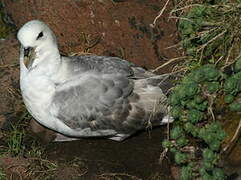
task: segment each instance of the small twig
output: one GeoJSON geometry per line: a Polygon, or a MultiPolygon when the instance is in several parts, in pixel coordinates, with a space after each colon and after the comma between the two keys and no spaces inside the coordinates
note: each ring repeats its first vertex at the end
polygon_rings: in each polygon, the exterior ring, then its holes
{"type": "Polygon", "coordinates": [[[193,153],[195,152],[195,147],[193,146],[185,146],[182,148],[181,149],[182,152],[193,153]]]}
{"type": "Polygon", "coordinates": [[[209,93],[205,92],[204,91],[204,95],[208,97],[209,104],[210,104],[208,108],[208,111],[211,115],[214,122],[215,120],[215,116],[213,112],[213,111],[212,107],[213,109],[214,100],[216,97],[216,95],[210,95],[209,93]]]}
{"type": "MultiPolygon", "coordinates": [[[[170,140],[170,123],[168,118],[167,131],[167,140],[170,140]]],[[[171,113],[170,110],[171,112],[171,107],[168,108],[168,113],[171,114],[171,113]]]]}
{"type": "MultiPolygon", "coordinates": [[[[164,159],[165,158],[168,151],[168,148],[166,148],[161,152],[160,156],[159,161],[160,165],[164,159]]],[[[168,118],[167,129],[167,140],[170,140],[170,123],[168,118]]],[[[171,107],[168,108],[168,113],[170,114],[171,107]]]]}
{"type": "Polygon", "coordinates": [[[210,113],[212,117],[213,121],[215,121],[215,117],[211,106],[210,108],[209,106],[208,110],[210,113]]]}
{"type": "Polygon", "coordinates": [[[169,16],[168,18],[172,19],[176,19],[185,20],[190,22],[194,22],[193,21],[187,18],[180,17],[176,16],[169,16]]]}
{"type": "Polygon", "coordinates": [[[181,46],[181,42],[178,43],[170,46],[169,46],[163,49],[165,50],[173,48],[180,46],[181,46]]]}
{"type": "Polygon", "coordinates": [[[11,165],[6,167],[7,170],[10,169],[17,167],[27,167],[29,165],[23,164],[14,164],[16,165],[11,165]]]}
{"type": "Polygon", "coordinates": [[[192,5],[187,5],[187,6],[175,9],[171,11],[171,14],[178,11],[192,7],[197,6],[204,6],[200,4],[190,4],[192,5]]]}
{"type": "Polygon", "coordinates": [[[101,42],[102,37],[100,35],[99,38],[98,36],[96,40],[95,38],[95,40],[91,45],[89,41],[87,42],[88,44],[86,45],[88,45],[84,50],[84,52],[88,52],[90,49],[94,47],[98,44],[99,44],[100,40],[101,42]]]}
{"type": "Polygon", "coordinates": [[[129,177],[133,179],[135,179],[142,180],[142,179],[136,176],[131,175],[124,173],[104,173],[100,175],[98,175],[98,177],[103,178],[106,176],[114,177],[117,176],[122,176],[129,177]]]}
{"type": "Polygon", "coordinates": [[[0,68],[5,68],[10,67],[19,66],[19,64],[7,64],[5,65],[1,65],[0,68]]]}
{"type": "Polygon", "coordinates": [[[218,60],[215,62],[215,66],[221,61],[224,56],[220,56],[218,60]]]}
{"type": "Polygon", "coordinates": [[[48,169],[46,170],[35,170],[34,173],[45,173],[55,171],[58,169],[48,169]]]}
{"type": "Polygon", "coordinates": [[[184,72],[183,74],[185,74],[188,70],[188,68],[181,68],[179,69],[175,68],[178,70],[173,71],[173,73],[177,73],[184,72]]]}
{"type": "Polygon", "coordinates": [[[159,66],[153,70],[151,70],[151,72],[155,72],[164,67],[171,63],[172,63],[180,59],[184,59],[188,56],[181,56],[183,57],[179,57],[171,59],[165,63],[160,66],[159,66]]]}
{"type": "Polygon", "coordinates": [[[168,148],[166,148],[161,152],[160,156],[159,161],[160,165],[164,159],[165,158],[168,151],[168,148]]]}
{"type": "Polygon", "coordinates": [[[94,55],[92,53],[81,51],[83,52],[71,52],[67,55],[70,56],[79,56],[90,55],[94,55]]]}
{"type": "Polygon", "coordinates": [[[227,156],[229,154],[237,142],[237,141],[239,138],[241,134],[241,120],[240,118],[239,124],[232,138],[228,144],[223,148],[222,153],[223,154],[224,152],[227,156]]]}
{"type": "Polygon", "coordinates": [[[154,106],[150,115],[148,119],[146,127],[145,127],[148,132],[149,138],[150,136],[150,132],[152,129],[152,124],[151,120],[153,119],[155,114],[157,110],[156,109],[157,105],[157,101],[155,101],[154,104],[154,106]]]}
{"type": "Polygon", "coordinates": [[[233,64],[241,57],[241,52],[239,56],[235,58],[235,60],[225,65],[220,69],[222,70],[223,72],[225,68],[228,67],[233,64]]]}
{"type": "Polygon", "coordinates": [[[221,36],[225,33],[226,33],[226,30],[224,31],[221,33],[220,33],[216,36],[210,40],[206,43],[201,46],[201,47],[197,49],[197,52],[203,49],[209,44],[221,36]]]}
{"type": "Polygon", "coordinates": [[[239,138],[239,136],[241,132],[241,120],[240,118],[239,124],[236,130],[234,135],[231,140],[231,142],[232,142],[239,138]]]}
{"type": "MultiPolygon", "coordinates": [[[[233,42],[232,44],[228,51],[228,54],[225,61],[225,65],[228,64],[229,59],[231,55],[232,50],[234,46],[233,42]]],[[[231,42],[232,42],[232,41],[231,40],[231,42]]]]}
{"type": "MultiPolygon", "coordinates": [[[[199,59],[199,63],[200,65],[203,59],[204,48],[202,49],[201,50],[201,51],[199,59]]],[[[198,51],[197,49],[196,54],[198,51]]]]}
{"type": "Polygon", "coordinates": [[[216,27],[211,29],[200,31],[202,32],[197,32],[198,37],[204,37],[208,34],[212,34],[210,33],[216,30],[218,30],[218,28],[216,27]]]}
{"type": "Polygon", "coordinates": [[[150,27],[155,28],[156,22],[161,16],[166,8],[170,0],[167,0],[164,6],[161,10],[160,12],[159,10],[159,13],[155,18],[152,24],[150,24],[150,27]]]}

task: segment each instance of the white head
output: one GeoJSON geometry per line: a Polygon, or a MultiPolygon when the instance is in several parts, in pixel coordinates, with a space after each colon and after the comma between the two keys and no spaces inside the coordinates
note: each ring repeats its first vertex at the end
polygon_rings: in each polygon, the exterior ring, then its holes
{"type": "Polygon", "coordinates": [[[20,29],[17,34],[17,37],[23,47],[26,48],[30,47],[33,48],[42,46],[47,45],[47,46],[52,45],[54,45],[55,46],[57,42],[54,34],[48,26],[44,23],[38,20],[32,20],[23,25],[20,29]]]}
{"type": "Polygon", "coordinates": [[[47,55],[56,54],[58,54],[58,51],[56,38],[54,34],[48,26],[44,23],[38,20],[32,20],[23,25],[20,29],[17,34],[17,37],[22,46],[24,53],[22,51],[22,57],[23,55],[25,59],[24,62],[25,66],[29,69],[30,67],[39,63],[43,60],[45,56],[45,60],[47,55]]]}

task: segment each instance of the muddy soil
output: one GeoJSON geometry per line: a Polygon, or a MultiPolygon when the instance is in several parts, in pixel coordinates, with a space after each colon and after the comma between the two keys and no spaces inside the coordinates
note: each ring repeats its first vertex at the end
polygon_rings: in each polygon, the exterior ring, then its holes
{"type": "MultiPolygon", "coordinates": [[[[173,58],[180,56],[180,52],[174,47],[178,42],[177,32],[174,20],[168,19],[168,14],[172,8],[171,0],[163,14],[157,22],[155,28],[149,27],[160,10],[166,2],[158,0],[135,0],[131,1],[125,0],[121,1],[99,0],[93,1],[81,0],[54,1],[41,0],[37,1],[29,0],[14,1],[2,0],[4,9],[13,22],[17,29],[26,22],[33,19],[39,19],[45,21],[53,30],[56,33],[61,51],[66,54],[88,52],[100,55],[116,56],[124,58],[148,69],[153,69],[173,58]]],[[[42,169],[36,173],[45,174],[44,178],[39,176],[34,173],[30,173],[30,169],[36,169],[39,163],[36,163],[36,158],[25,156],[14,156],[6,154],[0,159],[0,166],[6,171],[8,179],[58,179],[62,180],[73,179],[93,180],[98,179],[105,180],[114,179],[123,180],[134,179],[153,180],[162,179],[166,180],[173,179],[170,171],[171,167],[168,159],[164,159],[160,165],[159,161],[161,150],[161,143],[166,133],[166,127],[160,127],[154,129],[150,134],[145,131],[138,134],[123,142],[119,143],[103,139],[85,139],[78,141],[63,143],[58,143],[42,144],[40,147],[44,149],[45,160],[58,165],[56,168],[49,169],[45,171],[42,169]]],[[[1,85],[0,92],[0,122],[4,125],[6,131],[9,122],[18,122],[25,109],[22,102],[19,90],[18,43],[13,33],[0,43],[0,81],[1,85]]],[[[156,73],[170,72],[175,64],[170,64],[156,73]]],[[[1,135],[0,138],[6,137],[1,135]]],[[[26,133],[30,133],[27,129],[26,133]]]]}
{"type": "MultiPolygon", "coordinates": [[[[4,154],[0,159],[0,167],[4,169],[7,174],[8,179],[46,179],[67,180],[71,179],[90,180],[163,180],[173,180],[171,172],[171,161],[167,157],[160,163],[160,153],[163,149],[161,147],[161,139],[165,138],[166,127],[155,128],[155,129],[148,133],[143,131],[138,133],[129,139],[121,143],[120,143],[105,139],[82,139],[77,141],[60,143],[51,143],[47,145],[40,145],[44,150],[44,157],[29,156],[27,152],[24,156],[14,156],[10,154],[4,154]]],[[[25,145],[30,142],[25,141],[25,145]]]]}
{"type": "Polygon", "coordinates": [[[77,157],[83,162],[87,165],[87,169],[86,174],[82,175],[82,179],[100,179],[105,177],[107,178],[114,179],[114,175],[119,176],[123,179],[164,179],[169,180],[173,179],[170,175],[170,165],[168,159],[164,159],[162,163],[159,162],[160,156],[160,152],[162,151],[161,144],[161,139],[165,138],[166,127],[156,128],[149,134],[146,132],[141,132],[137,134],[129,139],[121,143],[115,142],[110,140],[100,139],[85,139],[78,141],[74,142],[62,143],[57,143],[49,145],[47,149],[48,159],[52,160],[50,159],[61,161],[70,161],[77,157]]]}

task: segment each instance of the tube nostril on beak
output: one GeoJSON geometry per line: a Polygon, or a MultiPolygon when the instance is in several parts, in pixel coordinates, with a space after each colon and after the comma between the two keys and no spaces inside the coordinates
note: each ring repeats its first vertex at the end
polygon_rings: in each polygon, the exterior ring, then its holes
{"type": "Polygon", "coordinates": [[[26,48],[24,48],[24,55],[25,57],[29,55],[30,49],[30,47],[26,48]]]}

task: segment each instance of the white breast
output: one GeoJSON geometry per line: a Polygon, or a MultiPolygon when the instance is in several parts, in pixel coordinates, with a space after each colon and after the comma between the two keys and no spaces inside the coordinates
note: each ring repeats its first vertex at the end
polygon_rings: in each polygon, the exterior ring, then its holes
{"type": "Polygon", "coordinates": [[[50,112],[50,109],[54,109],[51,106],[52,99],[55,92],[55,85],[47,76],[41,75],[40,74],[33,71],[28,73],[22,74],[20,81],[20,85],[23,98],[25,104],[28,110],[31,114],[38,122],[47,127],[56,131],[71,135],[78,135],[78,132],[75,131],[71,129],[54,116],[52,112],[50,112]]]}
{"type": "Polygon", "coordinates": [[[48,117],[48,107],[49,107],[55,90],[55,86],[53,82],[49,81],[48,78],[42,75],[36,74],[33,72],[29,72],[28,74],[24,74],[21,78],[20,81],[20,85],[23,98],[25,104],[27,108],[33,117],[38,121],[42,123],[42,122],[46,121],[46,117],[48,117]]]}

